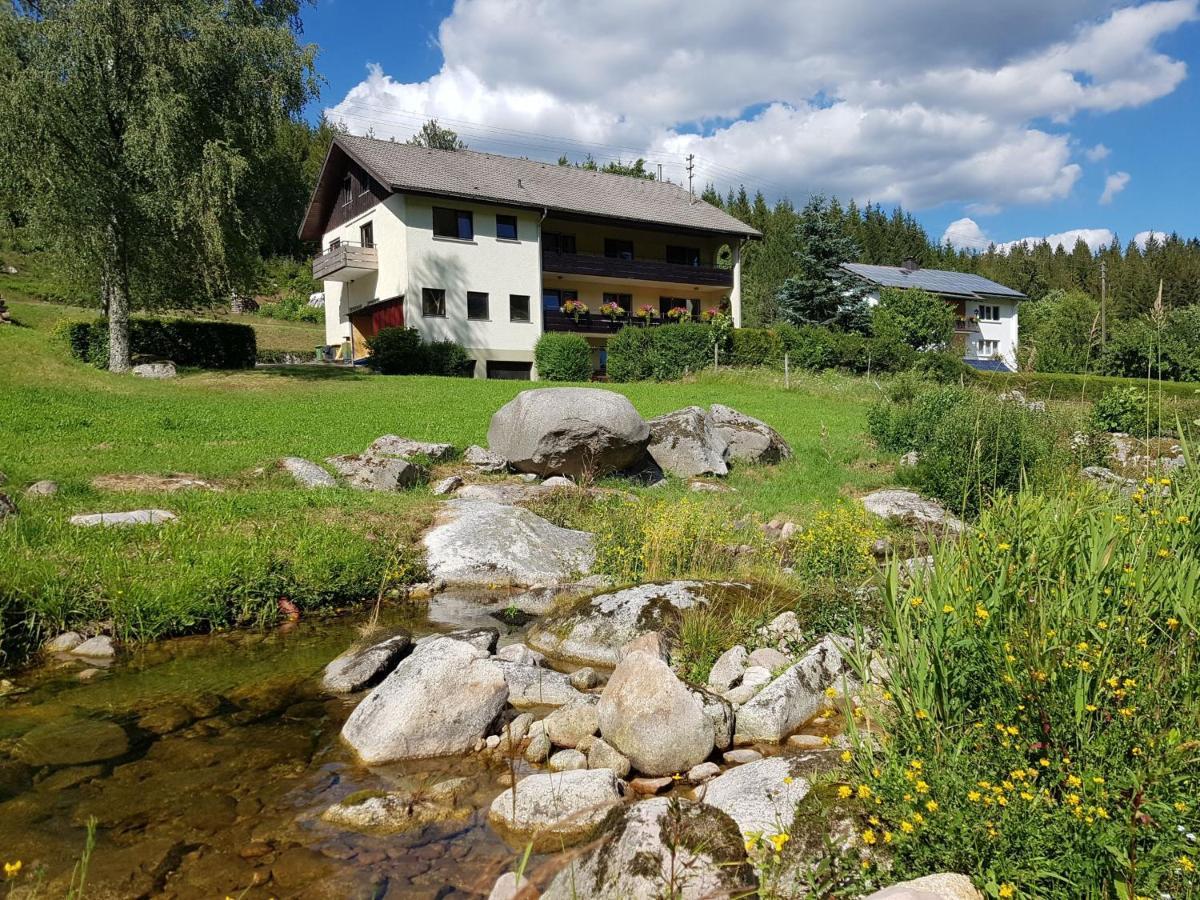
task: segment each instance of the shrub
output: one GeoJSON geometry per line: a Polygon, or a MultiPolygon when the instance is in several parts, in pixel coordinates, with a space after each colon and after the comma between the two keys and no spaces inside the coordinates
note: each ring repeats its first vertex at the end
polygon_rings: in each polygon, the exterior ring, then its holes
{"type": "Polygon", "coordinates": [[[1053,290],[1040,300],[1022,302],[1020,306],[1020,355],[1022,367],[1043,372],[1087,372],[1096,368],[1099,345],[1099,313],[1097,301],[1084,292],[1053,290]]]}
{"type": "Polygon", "coordinates": [[[839,359],[834,332],[826,328],[810,325],[797,327],[788,325],[781,326],[778,330],[783,352],[788,355],[789,364],[804,370],[819,371],[837,366],[839,359]]]}
{"type": "Polygon", "coordinates": [[[1144,379],[1148,377],[1179,381],[1200,380],[1200,309],[1192,306],[1172,310],[1158,325],[1151,319],[1122,323],[1111,335],[1100,361],[1100,369],[1107,374],[1144,379]]]}
{"type": "Polygon", "coordinates": [[[778,331],[764,328],[741,328],[732,331],[730,361],[732,365],[742,367],[755,367],[762,366],[777,367],[783,364],[783,341],[778,331]]]}
{"type": "Polygon", "coordinates": [[[367,340],[367,345],[371,352],[368,362],[371,368],[381,374],[396,375],[438,375],[456,377],[464,377],[473,374],[474,362],[460,345],[452,341],[423,342],[420,333],[414,328],[390,327],[381,329],[367,340]]]}
{"type": "Polygon", "coordinates": [[[939,297],[920,289],[885,288],[880,293],[880,304],[872,311],[872,332],[886,331],[896,333],[898,339],[913,349],[938,349],[948,345],[953,335],[954,327],[954,313],[950,306],[939,297]]]}
{"type": "Polygon", "coordinates": [[[425,345],[426,365],[426,374],[453,377],[473,377],[475,362],[459,343],[449,340],[431,342],[425,345]]]}
{"type": "Polygon", "coordinates": [[[946,384],[952,384],[975,380],[978,376],[976,370],[967,365],[959,354],[949,351],[928,351],[917,354],[910,369],[925,379],[946,384]]]}
{"type": "Polygon", "coordinates": [[[665,381],[678,379],[690,371],[697,371],[711,365],[713,356],[710,326],[691,323],[682,323],[677,325],[642,328],[630,326],[621,329],[608,343],[608,376],[614,381],[621,382],[643,380],[665,381]]]}
{"type": "Polygon", "coordinates": [[[1110,389],[1094,402],[1091,414],[1091,421],[1098,430],[1109,432],[1123,432],[1144,437],[1150,431],[1146,391],[1133,386],[1125,386],[1110,389]]]}
{"type": "MultiPolygon", "coordinates": [[[[254,329],[246,324],[183,319],[134,318],[130,322],[131,355],[169,359],[181,366],[209,369],[230,369],[253,368],[256,360],[256,341],[254,329]]],[[[56,332],[65,340],[74,356],[102,368],[108,364],[108,323],[102,320],[68,322],[56,328],[56,332]]]]}
{"type": "Polygon", "coordinates": [[[324,309],[308,306],[309,296],[295,292],[288,292],[277,300],[262,302],[258,310],[258,314],[264,317],[290,321],[300,321],[316,323],[324,322],[324,309]]]}
{"type": "Polygon", "coordinates": [[[548,332],[540,337],[535,347],[534,356],[539,379],[551,381],[589,381],[592,373],[591,348],[586,339],[580,334],[548,332]]]}

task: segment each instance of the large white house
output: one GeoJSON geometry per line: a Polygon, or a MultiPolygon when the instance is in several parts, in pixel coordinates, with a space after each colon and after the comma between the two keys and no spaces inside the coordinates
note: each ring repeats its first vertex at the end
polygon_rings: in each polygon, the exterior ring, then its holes
{"type": "Polygon", "coordinates": [[[944,270],[924,269],[913,262],[901,267],[846,263],[842,268],[856,275],[871,287],[867,301],[873,305],[879,302],[879,291],[884,288],[921,289],[941,297],[955,309],[954,346],[961,351],[965,362],[977,368],[1003,368],[1013,370],[1017,367],[1018,325],[1018,304],[1026,295],[978,275],[944,270]]]}
{"type": "Polygon", "coordinates": [[[607,338],[622,327],[655,327],[682,308],[692,318],[714,309],[727,309],[736,326],[741,324],[740,253],[742,241],[760,236],[756,230],[673,184],[470,151],[446,151],[341,134],[333,140],[299,234],[305,240],[320,241],[322,251],[313,264],[314,277],[325,284],[326,341],[357,361],[367,356],[367,339],[383,326],[415,326],[426,340],[454,339],[476,362],[476,377],[533,378],[533,348],[543,331],[581,332],[592,346],[595,369],[605,368],[607,338]]]}

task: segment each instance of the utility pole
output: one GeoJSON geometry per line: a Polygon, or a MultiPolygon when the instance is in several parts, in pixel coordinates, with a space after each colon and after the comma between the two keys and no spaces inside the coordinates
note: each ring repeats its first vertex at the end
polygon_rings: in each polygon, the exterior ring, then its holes
{"type": "Polygon", "coordinates": [[[1101,260],[1100,270],[1101,280],[1100,316],[1101,332],[1101,343],[1102,349],[1106,344],[1107,337],[1106,326],[1106,262],[1101,260]]]}
{"type": "Polygon", "coordinates": [[[687,157],[687,165],[686,167],[688,179],[688,192],[694,196],[693,184],[694,154],[689,153],[687,157]]]}

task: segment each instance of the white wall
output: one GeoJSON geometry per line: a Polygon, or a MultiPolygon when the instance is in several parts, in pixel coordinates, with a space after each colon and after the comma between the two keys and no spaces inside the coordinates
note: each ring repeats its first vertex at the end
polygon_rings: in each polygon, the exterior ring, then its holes
{"type": "Polygon", "coordinates": [[[1011,368],[1016,369],[1016,354],[1018,343],[1018,324],[1017,303],[1009,301],[988,300],[968,302],[966,306],[968,316],[978,316],[979,307],[986,305],[999,307],[1000,318],[998,322],[980,320],[977,325],[979,332],[967,335],[965,358],[974,359],[990,359],[998,356],[1011,368]],[[994,353],[979,347],[979,340],[997,341],[997,351],[994,353]]]}

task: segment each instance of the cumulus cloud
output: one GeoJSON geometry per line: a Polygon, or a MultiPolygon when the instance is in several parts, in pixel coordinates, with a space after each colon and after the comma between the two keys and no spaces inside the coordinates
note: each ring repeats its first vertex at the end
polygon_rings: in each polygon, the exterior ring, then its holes
{"type": "Polygon", "coordinates": [[[1098,202],[1102,205],[1107,205],[1111,203],[1114,197],[1125,189],[1131,179],[1129,173],[1122,171],[1107,175],[1103,191],[1098,202]]]}
{"type": "MultiPolygon", "coordinates": [[[[1079,228],[1046,235],[1030,236],[1008,241],[995,241],[970,217],[950,222],[942,236],[942,243],[948,242],[956,248],[978,251],[985,250],[994,244],[998,251],[1004,253],[1021,244],[1033,247],[1045,241],[1053,248],[1061,246],[1068,252],[1072,250],[1078,240],[1082,240],[1093,252],[1112,243],[1116,238],[1115,232],[1107,228],[1079,228]]],[[[1165,232],[1148,230],[1136,233],[1133,240],[1138,246],[1144,248],[1148,239],[1152,236],[1161,243],[1167,236],[1165,232]]]]}
{"type": "MultiPolygon", "coordinates": [[[[653,17],[662,27],[647,27],[642,0],[611,0],[603,5],[572,0],[459,0],[439,28],[443,67],[424,82],[398,82],[377,66],[326,114],[356,130],[405,139],[428,117],[439,117],[476,148],[549,159],[593,151],[598,158],[642,156],[664,164],[668,177],[680,181],[685,154],[694,153],[699,186],[709,181],[722,188],[741,183],[798,198],[815,191],[918,208],[959,201],[980,212],[1012,204],[1048,202],[1069,195],[1083,172],[1067,124],[1080,111],[1099,113],[1142,105],[1172,92],[1186,75],[1185,64],[1157,50],[1157,42],[1197,17],[1198,0],[1162,0],[1130,6],[1107,0],[1013,0],[999,5],[936,0],[901,10],[866,0],[817,0],[801,15],[775,0],[744,0],[740,4],[693,4],[684,0],[659,0],[653,17]]],[[[1086,162],[1101,159],[1099,145],[1081,154],[1086,162]]]]}
{"type": "Polygon", "coordinates": [[[1093,162],[1098,162],[1103,160],[1111,154],[1111,149],[1102,143],[1098,143],[1084,152],[1088,161],[1093,162]]]}

